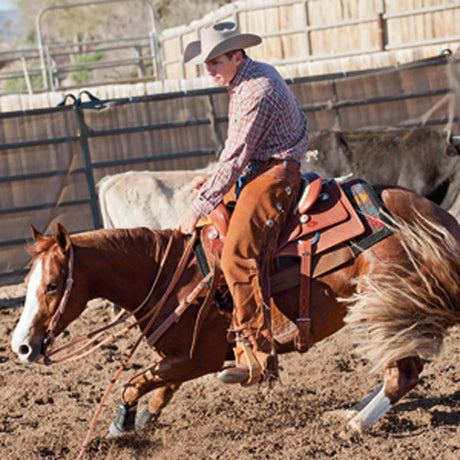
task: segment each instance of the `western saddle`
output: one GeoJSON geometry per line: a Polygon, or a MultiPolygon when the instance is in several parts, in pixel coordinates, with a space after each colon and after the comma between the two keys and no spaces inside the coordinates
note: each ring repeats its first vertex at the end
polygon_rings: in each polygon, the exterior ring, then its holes
{"type": "MultiPolygon", "coordinates": [[[[272,295],[300,285],[299,311],[296,323],[298,330],[296,341],[296,346],[299,351],[306,351],[311,343],[310,298],[310,280],[326,273],[353,259],[355,255],[347,241],[365,233],[365,226],[339,184],[333,179],[323,181],[318,174],[311,172],[302,176],[302,188],[297,206],[280,237],[275,258],[292,257],[300,259],[300,271],[299,264],[280,272],[271,274],[270,287],[272,295]]],[[[232,212],[222,203],[201,224],[201,241],[208,264],[211,268],[220,254],[225,240],[232,212]]]]}

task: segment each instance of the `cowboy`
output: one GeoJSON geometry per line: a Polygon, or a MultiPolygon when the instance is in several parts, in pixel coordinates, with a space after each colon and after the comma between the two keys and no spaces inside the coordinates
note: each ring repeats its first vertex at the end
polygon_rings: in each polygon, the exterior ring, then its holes
{"type": "Polygon", "coordinates": [[[217,375],[222,382],[247,385],[278,378],[278,364],[271,331],[270,298],[268,280],[270,260],[287,217],[293,211],[300,187],[300,163],[306,154],[308,141],[307,120],[295,97],[279,73],[270,65],[254,61],[246,55],[245,49],[260,44],[262,40],[257,34],[240,33],[233,22],[222,22],[203,29],[200,40],[188,44],[184,53],[185,63],[204,64],[208,75],[217,86],[227,86],[230,95],[228,135],[218,161],[209,175],[194,177],[192,187],[199,192],[191,205],[178,220],[176,228],[186,234],[192,234],[200,218],[207,216],[220,202],[235,203],[222,253],[221,267],[233,299],[234,311],[231,331],[235,342],[236,367],[226,368],[217,375]]]}

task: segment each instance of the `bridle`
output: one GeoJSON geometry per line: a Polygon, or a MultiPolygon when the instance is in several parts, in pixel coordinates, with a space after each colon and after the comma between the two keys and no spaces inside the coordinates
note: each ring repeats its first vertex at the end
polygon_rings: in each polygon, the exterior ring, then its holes
{"type": "Polygon", "coordinates": [[[165,269],[174,240],[173,232],[170,237],[156,276],[144,300],[132,311],[128,313],[121,312],[111,323],[88,333],[68,343],[46,355],[45,352],[46,348],[52,345],[56,337],[56,331],[65,311],[74,281],[73,277],[74,267],[74,247],[70,245],[68,272],[65,284],[64,292],[58,307],[45,333],[42,364],[52,364],[70,359],[75,361],[91,353],[116,337],[146,321],[149,322],[140,337],[148,337],[148,342],[151,347],[163,334],[183,313],[196,297],[202,289],[207,287],[207,283],[211,277],[211,273],[199,282],[193,291],[180,302],[179,306],[152,332],[152,326],[176,285],[179,281],[186,267],[187,262],[192,253],[198,232],[194,232],[187,245],[177,265],[174,273],[167,288],[159,300],[149,311],[136,321],[125,328],[111,335],[88,351],[81,353],[99,338],[104,332],[124,322],[129,318],[135,316],[149,301],[165,269]],[[87,341],[83,346],[64,356],[51,360],[50,357],[85,340],[87,341]]]}
{"type": "Polygon", "coordinates": [[[73,245],[70,242],[69,249],[69,255],[67,275],[64,286],[64,291],[62,296],[58,307],[54,314],[48,327],[45,332],[45,336],[44,347],[50,346],[54,341],[56,337],[56,330],[59,323],[62,318],[69,299],[70,295],[74,282],[73,276],[74,270],[74,260],[75,258],[73,245]]]}

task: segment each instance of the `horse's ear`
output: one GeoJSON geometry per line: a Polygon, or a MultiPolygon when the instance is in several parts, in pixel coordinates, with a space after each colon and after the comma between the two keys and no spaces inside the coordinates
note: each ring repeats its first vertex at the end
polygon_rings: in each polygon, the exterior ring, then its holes
{"type": "Polygon", "coordinates": [[[58,223],[57,222],[56,230],[56,234],[55,236],[60,247],[66,252],[69,248],[71,243],[70,241],[70,237],[67,231],[62,224],[58,223]]]}
{"type": "Polygon", "coordinates": [[[39,241],[39,240],[43,239],[43,234],[36,229],[31,223],[30,226],[32,233],[33,238],[35,242],[39,241]]]}

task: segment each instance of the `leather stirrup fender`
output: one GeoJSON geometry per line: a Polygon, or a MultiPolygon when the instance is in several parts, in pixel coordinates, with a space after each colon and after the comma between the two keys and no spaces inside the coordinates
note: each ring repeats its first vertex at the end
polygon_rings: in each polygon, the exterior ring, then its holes
{"type": "Polygon", "coordinates": [[[308,350],[312,339],[311,334],[310,302],[312,255],[312,245],[316,243],[318,238],[318,233],[313,240],[307,241],[303,240],[299,242],[301,250],[301,272],[300,285],[299,308],[298,317],[296,322],[298,330],[295,339],[295,343],[296,349],[300,352],[304,352],[308,350]]]}

